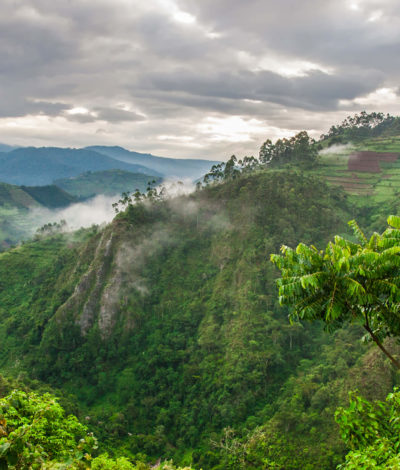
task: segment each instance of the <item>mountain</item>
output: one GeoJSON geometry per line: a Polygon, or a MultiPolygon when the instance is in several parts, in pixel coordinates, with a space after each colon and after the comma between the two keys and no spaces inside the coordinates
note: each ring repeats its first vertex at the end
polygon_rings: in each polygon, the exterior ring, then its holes
{"type": "Polygon", "coordinates": [[[53,181],[55,184],[69,193],[81,197],[90,197],[97,194],[103,194],[112,196],[119,195],[124,192],[134,192],[137,188],[141,192],[145,192],[149,182],[154,180],[158,185],[162,180],[161,178],[153,175],[148,175],[141,173],[133,173],[121,170],[106,170],[99,172],[86,172],[80,175],[68,178],[61,179],[53,181]]]}
{"type": "Polygon", "coordinates": [[[202,176],[210,169],[212,165],[219,162],[209,160],[193,159],[178,159],[155,156],[151,154],[147,154],[129,151],[121,147],[116,146],[112,147],[108,146],[91,146],[85,148],[127,163],[143,165],[150,169],[159,173],[166,177],[189,179],[193,180],[202,176]]]}
{"type": "Polygon", "coordinates": [[[8,152],[13,150],[19,147],[15,146],[11,146],[6,144],[0,143],[0,152],[8,152]]]}
{"type": "Polygon", "coordinates": [[[159,176],[155,171],[138,164],[132,164],[113,159],[107,156],[90,150],[55,148],[46,147],[40,148],[29,147],[13,150],[7,153],[0,153],[0,169],[1,181],[19,185],[30,185],[35,186],[51,184],[55,179],[66,178],[79,175],[88,171],[98,171],[114,169],[119,169],[136,173],[149,174],[159,176]]]}
{"type": "Polygon", "coordinates": [[[38,205],[38,201],[37,201],[26,191],[22,188],[18,186],[4,183],[0,183],[0,206],[8,206],[18,208],[27,208],[38,205]]]}
{"type": "MultiPolygon", "coordinates": [[[[74,402],[88,425],[103,443],[102,451],[145,461],[154,468],[159,459],[173,458],[178,464],[204,470],[307,469],[336,469],[350,450],[342,440],[334,420],[335,410],[348,404],[349,392],[356,389],[369,400],[384,398],[400,380],[378,348],[363,340],[362,324],[348,323],[335,331],[325,332],[321,323],[288,323],[288,309],[279,305],[276,281],[279,274],[269,258],[283,245],[314,244],[318,251],[336,234],[351,238],[346,221],[356,218],[367,234],[385,229],[387,214],[400,214],[398,189],[400,137],[381,135],[338,147],[301,137],[283,141],[284,152],[273,167],[269,161],[231,160],[212,169],[210,183],[189,195],[166,198],[163,192],[153,191],[139,201],[120,200],[118,216],[106,227],[94,226],[71,233],[39,233],[34,240],[0,254],[0,370],[32,385],[58,389],[61,396],[74,402]]],[[[369,410],[362,400],[353,404],[355,431],[363,439],[377,415],[385,417],[381,406],[372,407],[365,426],[356,413],[369,410]]],[[[400,347],[395,338],[386,338],[385,347],[399,357],[400,347]]],[[[277,156],[280,151],[268,140],[263,150],[277,156]]],[[[355,255],[368,264],[375,259],[355,255]]]]}
{"type": "Polygon", "coordinates": [[[28,194],[38,203],[44,207],[51,209],[67,207],[68,206],[79,201],[79,199],[73,195],[72,195],[56,185],[49,185],[47,186],[21,186],[21,190],[22,190],[28,194]]]}
{"type": "Polygon", "coordinates": [[[27,186],[18,186],[0,182],[0,206],[5,206],[14,207],[20,209],[25,209],[40,205],[47,208],[60,208],[65,207],[80,200],[77,197],[73,196],[62,189],[55,185],[31,187],[27,186]]]}
{"type": "Polygon", "coordinates": [[[64,394],[73,393],[92,421],[97,432],[111,447],[122,446],[134,454],[143,453],[155,459],[161,455],[185,462],[187,452],[195,469],[238,468],[223,451],[224,439],[238,439],[254,451],[254,457],[267,459],[266,449],[281,468],[335,468],[345,451],[333,422],[333,410],[346,400],[346,391],[353,387],[379,396],[390,389],[391,373],[382,362],[378,352],[361,343],[359,328],[350,327],[332,336],[323,333],[320,325],[289,325],[285,309],[279,308],[275,283],[276,273],[268,255],[278,251],[282,241],[292,246],[301,241],[320,245],[336,233],[345,231],[353,210],[344,192],[311,175],[288,170],[256,172],[174,199],[131,206],[104,229],[94,228],[71,235],[46,237],[0,255],[0,358],[3,369],[29,372],[30,376],[63,389],[64,394]],[[372,371],[380,374],[379,387],[371,377],[372,371]],[[234,432],[225,438],[225,428],[234,432]]]}

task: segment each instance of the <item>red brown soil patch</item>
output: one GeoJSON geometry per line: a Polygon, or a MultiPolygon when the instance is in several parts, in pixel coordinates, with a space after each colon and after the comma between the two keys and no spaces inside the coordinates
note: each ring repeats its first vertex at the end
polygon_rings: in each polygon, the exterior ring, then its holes
{"type": "Polygon", "coordinates": [[[377,173],[381,172],[380,163],[381,161],[388,162],[393,162],[398,159],[399,155],[398,153],[381,152],[365,151],[362,151],[353,153],[349,156],[348,165],[348,170],[351,171],[377,173]]]}

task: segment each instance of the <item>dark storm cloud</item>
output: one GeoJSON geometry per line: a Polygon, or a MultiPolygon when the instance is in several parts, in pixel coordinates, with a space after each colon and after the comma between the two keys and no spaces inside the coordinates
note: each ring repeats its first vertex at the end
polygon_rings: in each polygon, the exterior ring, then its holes
{"type": "MultiPolygon", "coordinates": [[[[384,87],[397,89],[400,78],[398,55],[400,44],[400,4],[394,0],[283,0],[279,2],[271,0],[173,0],[135,0],[72,0],[63,2],[51,0],[3,0],[0,21],[0,117],[49,116],[56,128],[47,127],[47,137],[55,143],[64,134],[78,139],[70,144],[90,144],[100,125],[103,142],[125,145],[141,150],[158,150],[151,147],[160,135],[158,151],[182,155],[198,155],[220,146],[211,135],[208,143],[201,123],[209,117],[228,120],[232,116],[239,116],[246,122],[255,118],[268,127],[288,129],[306,128],[320,130],[329,114],[343,116],[357,105],[342,105],[384,87]],[[86,108],[87,112],[69,113],[72,108],[86,108]],[[180,135],[186,136],[186,141],[173,140],[180,135]],[[194,142],[189,142],[188,135],[193,135],[194,142]],[[68,132],[61,131],[63,124],[68,132]]],[[[251,145],[261,138],[257,133],[248,137],[251,145]]],[[[6,134],[6,128],[0,129],[3,135],[17,136],[15,126],[12,134],[6,134]]]]}
{"type": "MultiPolygon", "coordinates": [[[[181,0],[180,4],[192,10],[200,19],[214,29],[223,31],[236,46],[243,44],[243,38],[247,38],[251,50],[261,52],[265,47],[282,54],[299,56],[311,60],[339,65],[348,64],[391,66],[387,57],[394,57],[395,48],[399,43],[400,36],[399,32],[400,4],[395,0],[323,0],[282,0],[278,2],[271,0],[221,0],[217,2],[210,0],[181,0]],[[378,21],[374,21],[374,14],[381,12],[378,21]],[[375,51],[384,52],[383,56],[374,54],[375,51]]],[[[397,60],[397,71],[400,66],[397,60]]]]}

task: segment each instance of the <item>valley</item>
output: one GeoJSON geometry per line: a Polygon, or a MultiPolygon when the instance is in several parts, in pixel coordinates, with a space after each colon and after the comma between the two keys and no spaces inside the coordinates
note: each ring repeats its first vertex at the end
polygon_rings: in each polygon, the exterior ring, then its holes
{"type": "MultiPolygon", "coordinates": [[[[101,452],[122,456],[146,468],[160,459],[196,469],[334,469],[343,462],[350,448],[340,437],[334,411],[349,404],[348,392],[357,389],[367,400],[383,400],[399,382],[399,374],[372,343],[361,340],[363,334],[360,323],[348,323],[333,332],[325,331],[322,323],[288,322],[288,308],[280,306],[276,282],[279,272],[269,259],[283,244],[294,248],[300,242],[322,248],[338,234],[355,241],[347,222],[355,217],[367,234],[385,229],[388,215],[399,215],[399,158],[389,161],[379,160],[378,171],[362,171],[349,165],[355,152],[390,152],[400,155],[400,137],[365,135],[362,139],[330,145],[329,138],[314,142],[303,135],[269,145],[270,155],[280,161],[229,160],[210,169],[208,180],[188,195],[170,196],[152,189],[146,195],[144,185],[136,201],[119,200],[119,212],[107,226],[95,225],[70,232],[52,230],[0,254],[0,369],[5,393],[15,386],[30,390],[49,390],[60,398],[61,405],[78,416],[99,439],[101,452]]],[[[145,183],[122,170],[104,170],[62,180],[62,185],[73,197],[51,185],[47,191],[3,184],[0,196],[4,198],[4,210],[24,210],[47,201],[70,204],[78,197],[88,197],[97,186],[112,187],[110,195],[119,184],[145,183]]],[[[388,338],[384,344],[397,356],[400,352],[396,338],[388,338]]]]}

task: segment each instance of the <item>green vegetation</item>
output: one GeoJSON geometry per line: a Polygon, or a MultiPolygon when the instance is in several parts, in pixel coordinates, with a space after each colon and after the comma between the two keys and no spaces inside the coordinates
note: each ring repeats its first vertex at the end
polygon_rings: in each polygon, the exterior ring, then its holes
{"type": "Polygon", "coordinates": [[[383,136],[398,136],[400,133],[400,121],[399,117],[395,117],[388,114],[374,112],[370,113],[363,111],[359,114],[355,114],[354,116],[348,116],[341,124],[332,126],[327,134],[321,136],[321,141],[327,141],[330,145],[334,144],[361,141],[367,138],[383,136]]]}
{"type": "Polygon", "coordinates": [[[359,243],[353,243],[339,236],[335,236],[335,241],[328,244],[325,251],[320,251],[313,246],[307,246],[302,243],[294,250],[286,246],[282,246],[283,255],[272,255],[271,259],[282,272],[282,278],[278,280],[280,304],[291,305],[292,311],[289,317],[293,320],[322,320],[331,329],[351,321],[360,322],[372,339],[399,370],[400,362],[393,358],[383,345],[383,339],[389,336],[400,336],[399,322],[400,282],[400,217],[390,216],[388,222],[391,226],[381,235],[376,233],[368,240],[355,221],[349,222],[359,243]]]}
{"type": "MultiPolygon", "coordinates": [[[[150,187],[147,195],[125,193],[117,205],[118,213],[110,225],[102,229],[95,227],[72,234],[54,233],[52,225],[32,241],[0,255],[0,368],[7,376],[32,378],[61,391],[62,396],[77,403],[76,413],[87,422],[84,427],[98,437],[100,449],[88,451],[92,459],[76,454],[71,440],[71,456],[91,469],[141,469],[167,459],[159,468],[173,469],[175,464],[200,470],[299,469],[370,468],[397,463],[397,391],[383,401],[399,382],[399,374],[381,351],[385,350],[397,362],[400,348],[397,342],[399,217],[390,218],[391,228],[368,237],[363,234],[382,229],[388,213],[400,215],[399,200],[388,191],[379,207],[374,198],[360,202],[363,195],[349,196],[347,192],[326,182],[326,168],[347,167],[346,155],[323,154],[316,160],[317,144],[303,132],[292,139],[263,147],[284,157],[231,159],[222,165],[217,163],[192,195],[166,199],[164,189],[150,187]],[[286,248],[282,257],[273,257],[283,271],[280,306],[276,281],[279,272],[269,260],[283,243],[299,249],[286,248]],[[381,349],[360,340],[363,326],[381,349]],[[359,219],[362,229],[353,223],[353,235],[347,233],[346,220],[359,219]],[[301,299],[306,302],[294,312],[288,308],[301,299]],[[310,319],[308,323],[287,320],[310,319]],[[347,394],[357,388],[358,396],[347,394]],[[370,426],[370,434],[360,431],[370,426]]],[[[65,456],[45,450],[53,461],[62,463],[65,456]]],[[[38,405],[51,398],[37,394],[32,396],[38,405]]],[[[354,145],[360,146],[372,141],[370,136],[354,145]]]]}
{"type": "Polygon", "coordinates": [[[89,458],[91,452],[98,447],[95,439],[87,430],[74,416],[65,416],[62,407],[48,394],[41,396],[34,393],[28,394],[21,391],[15,391],[10,395],[0,400],[0,468],[12,468],[19,469],[28,468],[39,469],[50,463],[62,462],[71,464],[75,461],[79,469],[79,461],[89,458]]]}
{"type": "Polygon", "coordinates": [[[21,187],[4,183],[0,183],[0,207],[14,207],[18,209],[28,208],[33,206],[38,205],[38,202],[26,191],[21,187]]]}
{"type": "Polygon", "coordinates": [[[161,181],[161,178],[141,173],[133,173],[121,170],[109,170],[98,172],[87,172],[75,177],[57,180],[54,183],[69,193],[79,197],[90,197],[99,194],[104,194],[112,196],[123,192],[130,191],[137,189],[142,192],[145,190],[149,181],[155,180],[158,185],[161,181]]]}
{"type": "Polygon", "coordinates": [[[346,456],[346,460],[338,469],[355,470],[362,468],[371,469],[383,469],[394,470],[400,467],[399,437],[400,409],[400,391],[396,389],[388,395],[385,402],[377,400],[371,403],[355,393],[350,393],[350,403],[347,409],[339,408],[336,413],[336,420],[340,426],[341,436],[351,450],[346,456]]]}
{"type": "Polygon", "coordinates": [[[312,168],[317,163],[317,149],[316,142],[310,138],[307,132],[303,131],[289,139],[284,138],[277,140],[274,145],[269,139],[263,143],[260,149],[259,158],[262,164],[273,166],[280,166],[290,164],[294,164],[304,168],[312,168]]]}
{"type": "Polygon", "coordinates": [[[59,187],[55,185],[49,185],[47,186],[34,186],[30,187],[26,186],[21,186],[21,189],[31,196],[31,197],[41,205],[50,209],[59,208],[65,207],[73,203],[78,201],[79,199],[68,193],[59,187]]]}
{"type": "Polygon", "coordinates": [[[219,448],[209,450],[209,438],[215,433],[215,441],[226,426],[233,426],[242,434],[273,416],[281,388],[302,362],[332,340],[322,334],[320,325],[305,329],[290,325],[276,303],[275,272],[267,257],[280,246],[283,237],[293,244],[302,239],[310,243],[325,240],[349,217],[345,195],[331,190],[319,180],[295,172],[273,171],[244,175],[227,184],[213,185],[188,197],[131,206],[101,233],[86,233],[87,242],[68,240],[62,235],[25,245],[0,256],[0,276],[2,280],[0,329],[2,369],[9,371],[25,369],[38,378],[77,395],[78,401],[88,407],[95,421],[107,422],[95,432],[112,447],[122,443],[133,454],[141,452],[153,458],[162,455],[205,468],[215,466],[221,459],[219,448]],[[183,449],[199,449],[187,456],[183,449]]]}
{"type": "MultiPolygon", "coordinates": [[[[49,394],[40,395],[34,392],[27,392],[16,390],[0,400],[0,468],[5,470],[40,469],[57,469],[84,470],[90,468],[96,470],[146,470],[151,467],[137,460],[134,464],[124,457],[112,459],[105,453],[96,457],[98,446],[97,440],[87,426],[81,424],[75,416],[71,415],[67,416],[55,397],[49,394]]],[[[179,470],[171,462],[160,463],[159,468],[163,470],[179,470]]]]}

